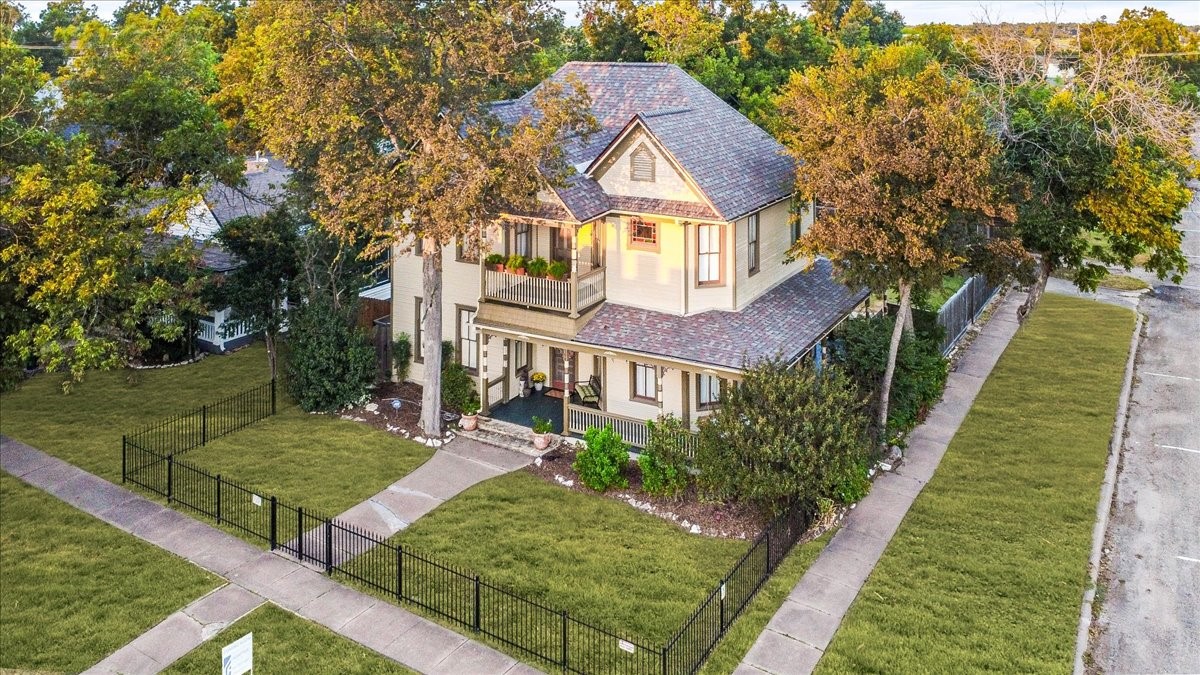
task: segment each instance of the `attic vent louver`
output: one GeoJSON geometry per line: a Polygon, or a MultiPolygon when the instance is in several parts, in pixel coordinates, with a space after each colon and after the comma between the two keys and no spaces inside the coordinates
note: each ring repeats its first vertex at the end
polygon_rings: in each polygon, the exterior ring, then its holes
{"type": "Polygon", "coordinates": [[[633,181],[646,182],[655,182],[655,163],[656,159],[644,143],[638,146],[630,156],[630,178],[633,181]]]}

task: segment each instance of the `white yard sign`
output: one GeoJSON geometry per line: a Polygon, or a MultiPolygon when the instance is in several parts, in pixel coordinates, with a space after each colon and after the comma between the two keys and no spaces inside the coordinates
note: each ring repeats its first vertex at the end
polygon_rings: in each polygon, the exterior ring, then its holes
{"type": "Polygon", "coordinates": [[[226,646],[222,650],[222,675],[242,675],[253,670],[253,633],[248,633],[243,637],[226,646]]]}

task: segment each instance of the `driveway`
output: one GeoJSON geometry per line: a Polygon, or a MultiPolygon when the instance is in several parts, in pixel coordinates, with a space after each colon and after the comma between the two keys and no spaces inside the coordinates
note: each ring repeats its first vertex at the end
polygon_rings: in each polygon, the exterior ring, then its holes
{"type": "Polygon", "coordinates": [[[1136,366],[1126,436],[1105,545],[1106,554],[1097,597],[1101,609],[1090,640],[1093,669],[1109,673],[1200,672],[1200,196],[1190,206],[1181,226],[1185,236],[1183,248],[1193,269],[1180,285],[1155,281],[1154,292],[1143,296],[1139,309],[1147,316],[1136,366]]]}

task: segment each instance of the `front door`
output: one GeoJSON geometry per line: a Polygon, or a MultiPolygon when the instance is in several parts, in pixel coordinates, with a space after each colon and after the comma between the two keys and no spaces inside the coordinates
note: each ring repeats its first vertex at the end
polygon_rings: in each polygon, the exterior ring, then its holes
{"type": "Polygon", "coordinates": [[[577,366],[578,353],[574,351],[566,351],[551,347],[550,351],[551,365],[551,387],[564,391],[573,391],[577,366]],[[564,353],[566,356],[569,364],[564,363],[564,353]]]}

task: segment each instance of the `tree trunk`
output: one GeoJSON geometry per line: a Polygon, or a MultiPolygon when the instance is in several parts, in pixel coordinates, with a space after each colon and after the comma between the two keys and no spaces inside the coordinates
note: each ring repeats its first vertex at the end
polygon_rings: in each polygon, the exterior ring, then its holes
{"type": "Polygon", "coordinates": [[[277,363],[276,340],[274,332],[270,330],[264,330],[264,338],[269,364],[271,379],[275,381],[277,374],[277,363]]]}
{"type": "Polygon", "coordinates": [[[1044,292],[1052,270],[1047,258],[1043,256],[1036,267],[1036,279],[1029,289],[1026,300],[1017,310],[1018,323],[1022,325],[1039,302],[1044,292]]]}
{"type": "Polygon", "coordinates": [[[879,427],[881,448],[886,452],[888,447],[887,424],[889,408],[890,389],[894,375],[898,352],[905,326],[903,318],[911,309],[911,297],[912,285],[908,282],[901,282],[899,286],[900,302],[898,314],[895,321],[890,345],[887,365],[880,388],[879,427]]]}
{"type": "Polygon", "coordinates": [[[423,288],[421,339],[421,350],[424,362],[424,380],[422,401],[421,428],[427,438],[440,437],[442,432],[441,390],[442,358],[441,342],[442,338],[442,250],[439,242],[432,238],[425,238],[423,244],[422,284],[423,288]]]}
{"type": "Polygon", "coordinates": [[[903,319],[903,325],[904,331],[910,334],[915,334],[913,311],[910,301],[907,311],[902,311],[903,319]]]}

